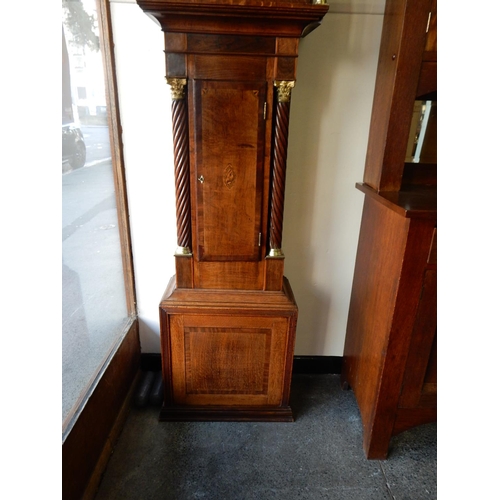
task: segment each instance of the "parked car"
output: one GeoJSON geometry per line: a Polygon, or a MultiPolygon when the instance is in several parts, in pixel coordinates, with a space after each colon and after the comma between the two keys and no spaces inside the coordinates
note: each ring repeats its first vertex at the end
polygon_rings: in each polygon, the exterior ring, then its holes
{"type": "Polygon", "coordinates": [[[69,163],[72,169],[80,168],[84,166],[86,161],[86,148],[83,135],[79,127],[74,123],[62,124],[62,163],[69,163]]]}

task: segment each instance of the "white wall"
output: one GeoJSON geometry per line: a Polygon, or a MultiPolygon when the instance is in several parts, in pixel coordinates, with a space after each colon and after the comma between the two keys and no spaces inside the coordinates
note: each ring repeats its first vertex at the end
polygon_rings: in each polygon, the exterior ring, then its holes
{"type": "Polygon", "coordinates": [[[361,215],[363,196],[354,186],[363,176],[383,15],[328,13],[320,27],[300,42],[297,83],[292,96],[285,204],[283,247],[285,254],[285,272],[291,283],[299,308],[295,354],[342,356],[361,215]]]}
{"type": "Polygon", "coordinates": [[[141,347],[143,352],[159,352],[159,330],[158,305],[169,279],[175,272],[174,254],[176,246],[175,198],[171,125],[171,104],[170,91],[165,80],[164,41],[162,32],[152,19],[146,16],[134,2],[112,2],[111,7],[120,110],[123,133],[124,156],[129,204],[130,221],[139,317],[141,347]]]}
{"type": "MultiPolygon", "coordinates": [[[[354,183],[362,180],[382,23],[384,0],[338,0],[330,3],[330,10],[320,27],[300,42],[297,83],[292,95],[283,242],[285,254],[285,273],[291,283],[299,308],[299,316],[295,355],[342,355],[363,198],[354,183]]],[[[139,313],[142,352],[159,352],[158,304],[169,279],[175,272],[173,253],[176,247],[176,235],[170,104],[170,92],[165,80],[163,35],[159,27],[141,11],[134,1],[112,0],[112,15],[119,94],[139,313]]]]}

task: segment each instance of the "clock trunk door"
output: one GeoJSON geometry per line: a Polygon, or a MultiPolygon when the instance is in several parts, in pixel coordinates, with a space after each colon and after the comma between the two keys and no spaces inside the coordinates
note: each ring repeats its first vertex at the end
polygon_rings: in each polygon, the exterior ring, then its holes
{"type": "Polygon", "coordinates": [[[261,252],[260,240],[262,213],[262,193],[264,158],[266,82],[246,82],[203,80],[194,80],[195,130],[196,222],[197,260],[202,261],[259,261],[261,252]]]}

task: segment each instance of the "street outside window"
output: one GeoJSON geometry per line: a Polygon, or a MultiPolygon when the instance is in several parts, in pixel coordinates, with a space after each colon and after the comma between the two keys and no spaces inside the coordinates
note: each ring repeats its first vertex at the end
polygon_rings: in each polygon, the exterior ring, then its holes
{"type": "Polygon", "coordinates": [[[113,171],[106,105],[106,92],[95,0],[63,0],[62,5],[62,261],[62,411],[63,433],[83,400],[101,367],[124,329],[128,319],[113,171]]]}

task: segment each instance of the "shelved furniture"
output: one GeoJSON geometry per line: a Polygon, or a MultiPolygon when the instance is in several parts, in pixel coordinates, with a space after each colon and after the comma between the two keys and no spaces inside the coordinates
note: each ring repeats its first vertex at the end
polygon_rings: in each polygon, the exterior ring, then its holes
{"type": "Polygon", "coordinates": [[[436,324],[437,228],[435,139],[432,135],[435,116],[427,124],[426,135],[414,113],[417,101],[423,101],[429,119],[429,106],[436,108],[437,94],[436,76],[437,64],[437,16],[435,0],[387,0],[385,11],[365,169],[363,181],[355,186],[365,194],[348,320],[342,374],[342,385],[353,389],[357,399],[363,424],[365,454],[370,460],[387,458],[391,436],[420,424],[435,421],[437,416],[437,347],[436,324]],[[426,150],[427,164],[404,161],[417,143],[426,150]]]}
{"type": "Polygon", "coordinates": [[[310,0],[137,0],[144,12],[156,18],[165,34],[166,78],[171,87],[177,215],[176,275],[170,282],[160,304],[162,366],[165,390],[160,420],[292,420],[289,396],[298,309],[290,286],[283,274],[282,230],[290,100],[295,81],[299,39],[318,26],[328,9],[327,5],[313,5],[310,0]]]}

